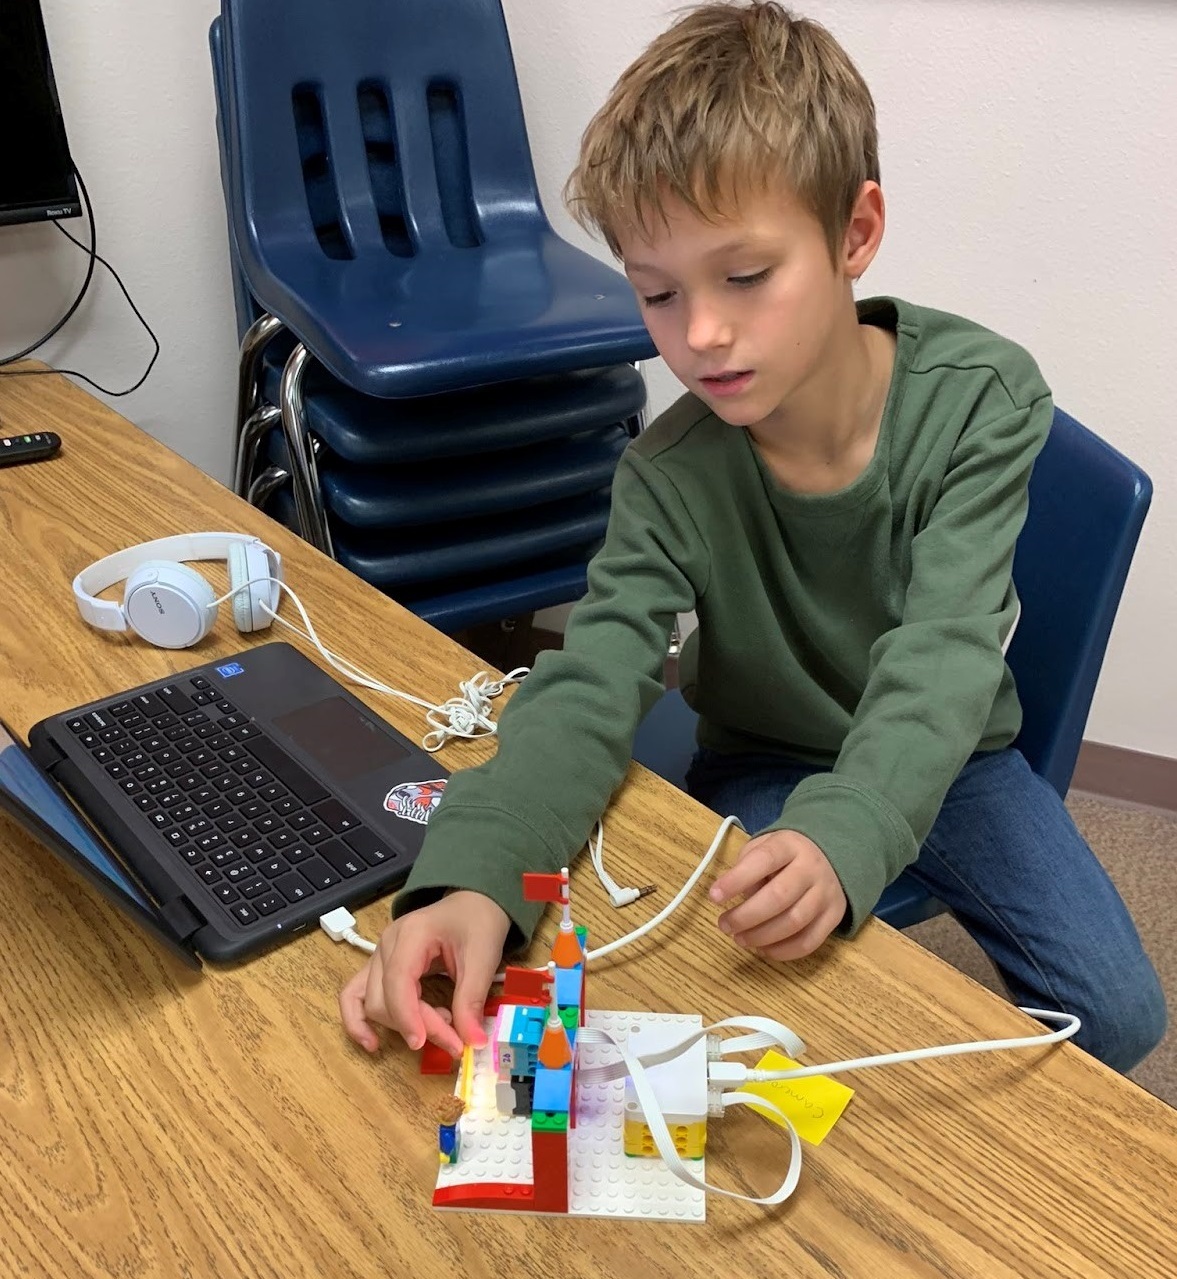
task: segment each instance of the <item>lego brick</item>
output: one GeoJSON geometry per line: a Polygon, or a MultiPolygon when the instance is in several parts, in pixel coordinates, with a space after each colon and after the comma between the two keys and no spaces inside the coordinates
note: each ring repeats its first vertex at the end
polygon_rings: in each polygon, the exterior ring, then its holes
{"type": "Polygon", "coordinates": [[[420,1074],[425,1075],[439,1075],[453,1073],[457,1062],[448,1051],[427,1040],[421,1051],[420,1058],[420,1074]]]}
{"type": "Polygon", "coordinates": [[[572,1071],[570,1066],[559,1070],[551,1070],[541,1066],[536,1071],[532,1104],[535,1111],[563,1112],[568,1113],[572,1081],[572,1071]]]}
{"type": "Polygon", "coordinates": [[[503,986],[503,1002],[522,1004],[526,1003],[544,1006],[549,1002],[548,977],[546,970],[525,968],[508,966],[505,970],[505,978],[503,986]]]}
{"type": "MultiPolygon", "coordinates": [[[[707,1065],[705,1040],[699,1040],[686,1052],[670,1061],[648,1068],[646,1074],[669,1127],[705,1122],[707,1115],[707,1065]]],[[[637,1025],[629,1036],[629,1048],[637,1057],[659,1053],[682,1041],[690,1032],[672,1024],[637,1025]]],[[[631,1083],[627,1081],[625,1095],[626,1117],[628,1121],[645,1122],[631,1083]]]]}
{"type": "Polygon", "coordinates": [[[557,1019],[555,1025],[546,1025],[536,1058],[539,1064],[553,1070],[559,1070],[572,1062],[571,1046],[566,1031],[557,1019]]]}
{"type": "Polygon", "coordinates": [[[533,1108],[532,1095],[534,1084],[534,1078],[530,1076],[512,1076],[510,1082],[514,1095],[514,1107],[513,1114],[521,1116],[530,1116],[533,1108]]]}
{"type": "Polygon", "coordinates": [[[579,1009],[576,1007],[564,1007],[559,1009],[559,1013],[560,1019],[566,1030],[571,1031],[575,1030],[579,1024],[579,1009]]]}
{"type": "Polygon", "coordinates": [[[557,1000],[557,1004],[559,1008],[570,1007],[579,1008],[581,999],[582,977],[582,967],[578,965],[574,968],[557,968],[555,972],[557,1000]]]}
{"type": "MultiPolygon", "coordinates": [[[[602,1085],[578,1085],[576,1124],[567,1131],[568,1215],[699,1223],[705,1220],[704,1192],[681,1183],[658,1159],[628,1159],[623,1152],[624,1081],[619,1079],[602,1085]]],[[[495,1075],[488,1048],[475,1051],[474,1089],[462,1125],[461,1162],[456,1165],[439,1166],[434,1204],[440,1208],[532,1212],[532,1118],[500,1116],[495,1108],[495,1075]],[[517,1187],[509,1196],[501,1191],[505,1183],[517,1187]],[[489,1183],[493,1192],[480,1198],[481,1189],[489,1183]]],[[[589,1011],[585,1024],[604,1028],[621,1041],[635,1025],[660,1024],[676,1026],[683,1037],[703,1024],[698,1016],[589,1011]]],[[[615,1059],[610,1048],[580,1047],[580,1065],[602,1065],[615,1059]]],[[[699,1176],[705,1176],[706,1159],[690,1165],[699,1176]]]]}
{"type": "Polygon", "coordinates": [[[562,1213],[568,1213],[568,1185],[569,1177],[567,1133],[532,1128],[532,1151],[534,1204],[536,1211],[562,1213]]]}
{"type": "Polygon", "coordinates": [[[439,1186],[434,1190],[433,1201],[434,1206],[440,1208],[475,1210],[500,1210],[520,1212],[534,1210],[534,1193],[532,1187],[509,1183],[470,1183],[461,1185],[439,1186]]]}
{"type": "Polygon", "coordinates": [[[532,1132],[539,1130],[545,1131],[566,1132],[569,1126],[569,1115],[565,1112],[556,1112],[533,1110],[531,1117],[532,1132]]]}
{"type": "Polygon", "coordinates": [[[547,1018],[547,1005],[543,1008],[535,1007],[517,1007],[511,1029],[511,1042],[537,1046],[541,1041],[547,1018]]]}
{"type": "Polygon", "coordinates": [[[557,971],[576,967],[583,962],[584,953],[580,942],[574,932],[565,932],[561,930],[556,934],[551,951],[551,960],[555,963],[557,971]]]}
{"type": "Polygon", "coordinates": [[[522,875],[523,898],[527,901],[540,902],[563,902],[565,894],[565,881],[562,873],[526,872],[522,875]]]}

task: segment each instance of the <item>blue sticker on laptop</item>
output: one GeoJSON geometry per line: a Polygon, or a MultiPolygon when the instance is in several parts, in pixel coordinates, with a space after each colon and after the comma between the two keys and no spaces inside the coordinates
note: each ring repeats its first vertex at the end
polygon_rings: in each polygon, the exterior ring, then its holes
{"type": "Polygon", "coordinates": [[[218,674],[225,679],[244,673],[244,667],[238,663],[235,662],[215,667],[218,674]]]}
{"type": "Polygon", "coordinates": [[[440,779],[428,781],[412,781],[399,784],[390,790],[384,800],[384,808],[397,817],[426,826],[432,814],[440,804],[448,779],[440,779]]]}

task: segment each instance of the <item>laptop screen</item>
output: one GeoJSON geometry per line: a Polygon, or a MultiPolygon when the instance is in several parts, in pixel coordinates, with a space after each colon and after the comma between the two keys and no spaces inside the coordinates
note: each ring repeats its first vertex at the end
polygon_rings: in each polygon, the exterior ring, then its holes
{"type": "Polygon", "coordinates": [[[0,724],[0,808],[6,809],[40,840],[44,834],[28,820],[30,816],[51,828],[77,857],[83,860],[100,876],[145,911],[155,914],[156,908],[81,820],[71,805],[6,729],[0,724]]]}

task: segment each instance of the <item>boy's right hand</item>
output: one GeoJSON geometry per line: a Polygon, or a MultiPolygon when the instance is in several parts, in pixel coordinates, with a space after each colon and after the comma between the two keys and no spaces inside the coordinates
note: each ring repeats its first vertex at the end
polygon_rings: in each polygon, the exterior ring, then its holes
{"type": "Polygon", "coordinates": [[[381,936],[376,952],[340,992],[339,1003],[344,1029],[357,1044],[372,1053],[380,1046],[375,1026],[385,1026],[401,1034],[410,1049],[419,1050],[428,1039],[458,1057],[467,1043],[480,1047],[484,1045],[483,1008],[503,952],[510,925],[509,917],[494,901],[480,893],[461,890],[390,923],[381,936]],[[445,1010],[433,1007],[422,999],[421,978],[436,971],[446,971],[454,981],[451,1025],[445,1010]]]}

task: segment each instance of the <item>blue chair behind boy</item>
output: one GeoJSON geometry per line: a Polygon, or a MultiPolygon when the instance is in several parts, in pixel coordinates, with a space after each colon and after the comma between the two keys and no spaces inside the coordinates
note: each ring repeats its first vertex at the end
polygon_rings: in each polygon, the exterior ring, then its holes
{"type": "MultiPolygon", "coordinates": [[[[1115,614],[1152,494],[1151,480],[1140,468],[1063,411],[1057,409],[1051,431],[1032,473],[1028,517],[1016,548],[1013,575],[1024,610],[1007,657],[1024,711],[1023,727],[1015,744],[1034,770],[1066,797],[1115,614]]],[[[676,689],[669,691],[639,726],[633,758],[681,788],[694,747],[695,716],[676,689]]],[[[874,913],[897,928],[909,927],[946,910],[906,872],[886,889],[874,913]]]]}

